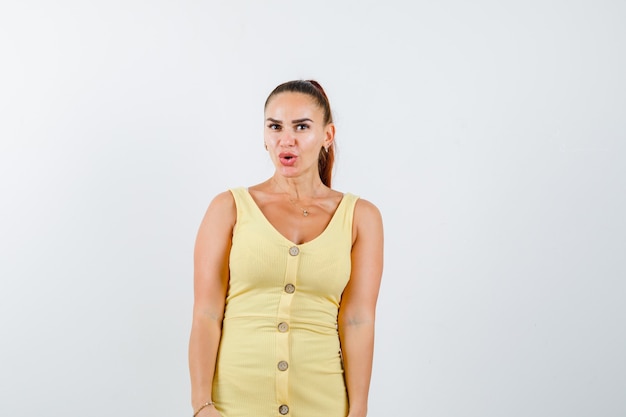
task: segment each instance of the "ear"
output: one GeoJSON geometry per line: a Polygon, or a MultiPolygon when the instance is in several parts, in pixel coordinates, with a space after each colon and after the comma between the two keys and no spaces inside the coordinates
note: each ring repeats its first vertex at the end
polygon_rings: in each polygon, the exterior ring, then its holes
{"type": "Polygon", "coordinates": [[[326,125],[325,130],[325,136],[324,140],[323,145],[326,148],[330,147],[333,143],[335,134],[335,127],[334,123],[330,123],[326,125]]]}

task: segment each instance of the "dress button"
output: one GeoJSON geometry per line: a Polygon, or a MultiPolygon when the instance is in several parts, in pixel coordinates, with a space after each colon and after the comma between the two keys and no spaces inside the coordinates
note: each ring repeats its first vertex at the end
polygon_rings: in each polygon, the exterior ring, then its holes
{"type": "Polygon", "coordinates": [[[285,361],[282,361],[278,362],[278,369],[281,371],[286,371],[288,368],[288,363],[285,361]]]}
{"type": "Polygon", "coordinates": [[[289,410],[289,408],[288,406],[283,404],[279,408],[279,413],[282,415],[284,415],[288,414],[289,410]]]}
{"type": "Polygon", "coordinates": [[[295,292],[295,286],[292,284],[287,284],[285,287],[285,292],[291,294],[295,292]]]}
{"type": "Polygon", "coordinates": [[[299,248],[295,246],[291,246],[289,250],[289,254],[292,256],[297,256],[299,253],[299,248]]]}
{"type": "Polygon", "coordinates": [[[278,331],[282,333],[284,333],[288,331],[289,329],[289,325],[285,322],[280,322],[278,326],[278,331]]]}

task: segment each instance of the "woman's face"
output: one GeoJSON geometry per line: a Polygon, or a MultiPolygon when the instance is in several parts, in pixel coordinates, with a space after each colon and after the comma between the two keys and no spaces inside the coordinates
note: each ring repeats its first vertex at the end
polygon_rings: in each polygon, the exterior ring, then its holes
{"type": "Polygon", "coordinates": [[[278,173],[286,177],[297,177],[307,173],[318,175],[318,156],[321,148],[330,146],[334,136],[334,127],[333,123],[325,124],[323,111],[310,95],[294,92],[282,92],[271,98],[265,109],[265,121],[264,138],[267,149],[278,173]]]}

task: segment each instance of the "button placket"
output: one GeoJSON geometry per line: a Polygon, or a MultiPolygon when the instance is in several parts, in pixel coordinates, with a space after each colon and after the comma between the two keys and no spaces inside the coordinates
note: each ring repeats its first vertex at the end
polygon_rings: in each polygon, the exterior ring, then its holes
{"type": "Polygon", "coordinates": [[[291,330],[290,323],[291,305],[297,288],[297,276],[298,268],[302,252],[297,246],[290,246],[286,248],[286,266],[283,284],[283,291],[280,296],[277,314],[276,341],[276,400],[280,406],[278,411],[281,415],[285,415],[289,413],[289,393],[290,343],[290,336],[291,330]]]}

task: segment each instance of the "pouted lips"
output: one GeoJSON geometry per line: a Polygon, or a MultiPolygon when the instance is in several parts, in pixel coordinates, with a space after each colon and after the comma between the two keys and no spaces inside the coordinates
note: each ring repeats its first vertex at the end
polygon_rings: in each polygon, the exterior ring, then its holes
{"type": "Polygon", "coordinates": [[[292,166],[294,165],[297,158],[298,157],[294,154],[290,153],[280,153],[279,155],[279,159],[282,165],[285,166],[292,166]]]}

